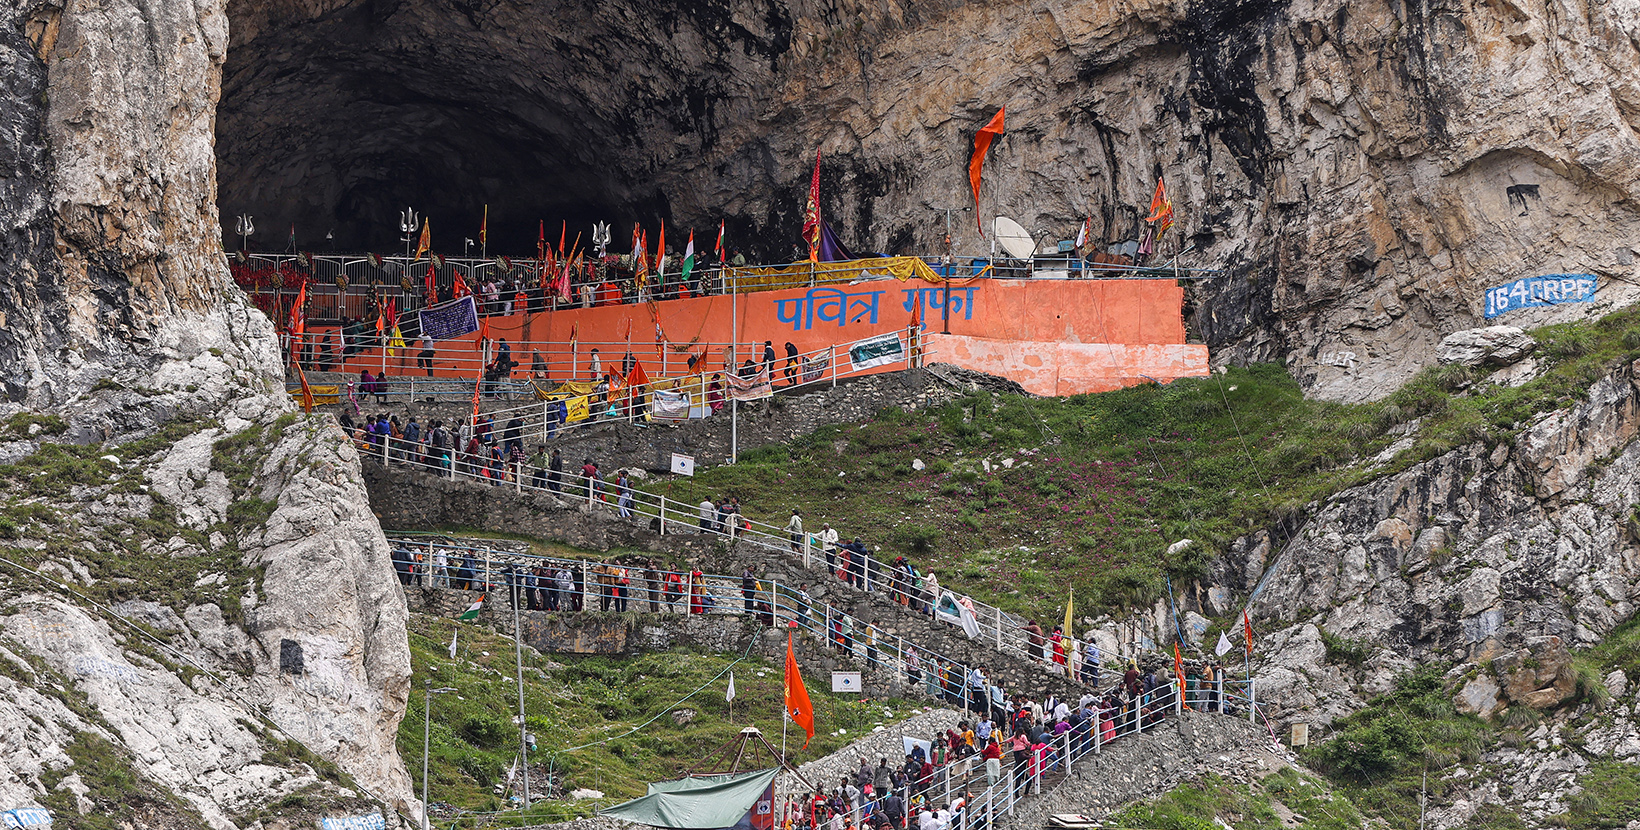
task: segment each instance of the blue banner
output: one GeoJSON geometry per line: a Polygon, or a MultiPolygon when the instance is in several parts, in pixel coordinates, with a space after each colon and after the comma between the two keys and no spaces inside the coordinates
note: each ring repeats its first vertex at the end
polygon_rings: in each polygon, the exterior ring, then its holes
{"type": "Polygon", "coordinates": [[[1553,274],[1524,278],[1485,291],[1485,317],[1491,319],[1511,311],[1527,308],[1549,306],[1573,302],[1589,302],[1594,300],[1598,284],[1597,276],[1590,274],[1553,274]]]}
{"type": "Polygon", "coordinates": [[[0,828],[34,828],[38,830],[49,830],[52,823],[51,814],[46,809],[32,808],[21,808],[0,812],[0,828]]]}
{"type": "Polygon", "coordinates": [[[419,317],[422,336],[435,341],[453,338],[477,331],[479,327],[475,303],[472,296],[468,295],[457,300],[448,302],[420,311],[419,317]]]}
{"type": "Polygon", "coordinates": [[[330,818],[323,818],[320,823],[322,830],[384,830],[385,826],[384,816],[378,813],[363,816],[330,818]]]}

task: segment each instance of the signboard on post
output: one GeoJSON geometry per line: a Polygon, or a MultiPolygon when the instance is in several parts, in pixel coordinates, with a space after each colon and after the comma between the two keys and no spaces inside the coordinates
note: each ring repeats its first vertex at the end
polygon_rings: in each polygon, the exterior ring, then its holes
{"type": "Polygon", "coordinates": [[[695,462],[694,457],[677,453],[672,453],[671,458],[670,471],[675,474],[690,476],[694,476],[695,462]]]}
{"type": "Polygon", "coordinates": [[[862,672],[839,672],[835,671],[831,673],[832,691],[843,693],[858,693],[862,691],[862,672]]]}

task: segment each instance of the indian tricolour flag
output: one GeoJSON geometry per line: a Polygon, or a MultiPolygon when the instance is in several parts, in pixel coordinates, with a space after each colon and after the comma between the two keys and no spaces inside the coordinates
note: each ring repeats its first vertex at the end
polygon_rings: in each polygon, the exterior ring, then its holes
{"type": "Polygon", "coordinates": [[[458,619],[464,621],[475,620],[479,615],[485,598],[482,594],[478,599],[469,606],[467,610],[460,615],[458,619]]]}
{"type": "Polygon", "coordinates": [[[687,281],[695,265],[695,256],[693,242],[693,230],[691,229],[682,264],[682,271],[681,280],[687,281]]]}

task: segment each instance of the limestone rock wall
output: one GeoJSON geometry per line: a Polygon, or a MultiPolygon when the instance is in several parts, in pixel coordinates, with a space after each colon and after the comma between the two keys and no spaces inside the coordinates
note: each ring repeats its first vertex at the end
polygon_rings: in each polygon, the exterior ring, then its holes
{"type": "Polygon", "coordinates": [[[291,415],[272,326],[232,285],[221,258],[216,204],[215,113],[229,30],[223,3],[177,0],[25,0],[0,7],[0,368],[7,424],[0,456],[27,472],[4,481],[12,550],[0,573],[0,674],[7,739],[0,753],[0,804],[116,816],[137,826],[310,826],[315,817],[385,807],[391,816],[419,811],[393,741],[405,706],[409,671],[402,597],[395,589],[383,536],[368,507],[356,459],[335,427],[291,415]],[[128,800],[107,804],[91,777],[122,769],[128,800]],[[302,792],[307,810],[274,810],[275,801],[302,792]]]}
{"type": "MultiPolygon", "coordinates": [[[[1161,247],[1195,246],[1185,261],[1226,272],[1190,292],[1190,329],[1215,349],[1215,361],[1284,360],[1315,395],[1350,401],[1381,396],[1428,362],[1442,335],[1481,323],[1484,289],[1521,277],[1584,272],[1601,277],[1600,300],[1511,313],[1507,322],[1531,326],[1633,301],[1640,179],[1640,7],[1635,0],[1443,0],[1415,5],[1383,0],[1129,0],[1111,3],[816,0],[490,4],[236,1],[221,141],[225,210],[260,210],[278,229],[293,220],[317,237],[333,226],[345,245],[396,250],[395,211],[408,201],[430,213],[452,247],[491,205],[492,249],[528,255],[539,217],[709,227],[727,216],[730,244],[772,257],[791,254],[816,148],[825,153],[821,201],[829,219],[857,250],[933,253],[943,249],[944,207],[974,206],[982,219],[1008,214],[1051,245],[1091,216],[1099,239],[1134,238],[1159,174],[1168,177],[1181,230],[1161,247]],[[992,147],[977,207],[965,177],[973,132],[1005,105],[1009,131],[992,147]]],[[[956,215],[954,245],[960,255],[988,254],[973,212],[956,215]]]]}

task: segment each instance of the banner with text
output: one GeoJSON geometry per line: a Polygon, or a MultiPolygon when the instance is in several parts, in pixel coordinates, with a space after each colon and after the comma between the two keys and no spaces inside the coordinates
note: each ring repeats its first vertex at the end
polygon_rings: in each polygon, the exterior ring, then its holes
{"type": "Polygon", "coordinates": [[[470,295],[422,310],[418,313],[422,335],[434,341],[449,339],[478,331],[478,319],[473,296],[470,295]]]}
{"type": "Polygon", "coordinates": [[[1594,301],[1598,285],[1597,276],[1590,274],[1554,274],[1520,279],[1485,291],[1485,317],[1490,319],[1512,311],[1528,308],[1558,305],[1564,303],[1580,303],[1594,301]]]}
{"type": "Polygon", "coordinates": [[[850,360],[855,371],[896,363],[905,360],[905,347],[898,333],[888,333],[856,342],[849,349],[850,360]]]}

